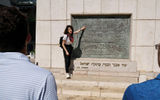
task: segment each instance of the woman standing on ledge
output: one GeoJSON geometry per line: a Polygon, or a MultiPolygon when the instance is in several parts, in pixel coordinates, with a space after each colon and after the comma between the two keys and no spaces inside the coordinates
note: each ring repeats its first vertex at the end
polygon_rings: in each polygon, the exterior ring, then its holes
{"type": "Polygon", "coordinates": [[[67,25],[65,30],[64,33],[62,45],[63,49],[63,51],[65,62],[66,77],[68,79],[72,78],[71,77],[71,74],[69,72],[69,68],[71,60],[71,56],[73,48],[72,45],[73,41],[74,43],[73,34],[76,34],[80,32],[81,31],[85,30],[86,27],[84,26],[80,29],[74,32],[74,30],[72,26],[71,25],[67,25]]]}

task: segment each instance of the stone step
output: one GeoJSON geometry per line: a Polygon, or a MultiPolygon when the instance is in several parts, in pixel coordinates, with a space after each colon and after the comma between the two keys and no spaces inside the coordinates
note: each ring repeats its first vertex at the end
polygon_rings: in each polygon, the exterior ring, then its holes
{"type": "Polygon", "coordinates": [[[89,96],[91,97],[85,96],[81,96],[75,95],[77,96],[63,95],[59,95],[58,99],[61,100],[123,100],[119,98],[118,99],[114,98],[105,97],[101,97],[89,96]]]}
{"type": "MultiPolygon", "coordinates": [[[[87,81],[93,81],[91,80],[102,82],[122,82],[137,83],[138,82],[138,78],[136,77],[132,77],[118,76],[106,76],[92,75],[77,74],[75,74],[72,76],[72,80],[77,80],[84,81],[82,80],[87,81]]],[[[64,78],[65,80],[65,74],[59,74],[53,73],[55,77],[59,77],[58,78],[63,80],[64,78]]]]}
{"type": "MultiPolygon", "coordinates": [[[[104,71],[99,71],[85,70],[77,70],[73,71],[73,74],[78,75],[76,74],[81,75],[91,75],[106,76],[116,76],[129,77],[133,77],[138,78],[139,76],[139,72],[118,72],[104,71]]],[[[60,69],[56,68],[54,69],[49,69],[50,71],[56,74],[64,74],[65,72],[66,71],[62,68],[58,68],[60,69]]]]}
{"type": "Polygon", "coordinates": [[[59,100],[67,100],[63,98],[68,98],[64,96],[67,95],[69,99],[68,100],[117,100],[121,100],[124,92],[127,87],[133,83],[127,82],[110,82],[106,80],[100,80],[94,76],[90,77],[81,75],[81,76],[76,75],[71,78],[73,79],[65,79],[65,76],[63,75],[57,75],[56,73],[55,77],[58,89],[58,95],[61,99],[59,100]],[[94,98],[92,97],[96,97],[96,99],[94,98]]]}
{"type": "Polygon", "coordinates": [[[68,89],[70,89],[75,90],[73,89],[82,90],[90,90],[101,91],[106,90],[108,92],[124,92],[124,91],[126,88],[127,87],[131,84],[133,83],[121,82],[106,82],[90,81],[84,81],[78,80],[80,81],[76,80],[60,80],[56,78],[56,82],[59,88],[68,89]]]}
{"type": "MultiPolygon", "coordinates": [[[[81,85],[81,87],[70,85],[70,87],[69,87],[65,85],[61,87],[60,87],[58,83],[58,97],[66,95],[70,97],[75,96],[86,97],[90,98],[91,97],[95,97],[100,99],[101,98],[105,98],[109,100],[109,98],[112,99],[110,98],[114,99],[121,100],[125,89],[123,88],[121,91],[119,87],[119,89],[113,88],[113,86],[112,86],[108,88],[91,88],[91,85],[89,89],[87,86],[83,87],[81,85]],[[116,90],[111,90],[114,89],[116,90]]],[[[95,100],[97,100],[96,98],[95,100]]]]}
{"type": "Polygon", "coordinates": [[[74,90],[76,90],[87,91],[85,90],[89,91],[93,91],[104,92],[102,91],[107,92],[112,92],[123,93],[128,85],[132,84],[130,83],[122,83],[118,82],[120,83],[116,82],[104,82],[88,81],[69,81],[63,80],[61,81],[56,79],[56,82],[59,89],[74,90]]]}
{"type": "Polygon", "coordinates": [[[117,72],[103,71],[90,71],[80,70],[78,71],[74,71],[73,74],[77,74],[82,75],[80,74],[85,75],[93,75],[106,76],[111,76],[115,77],[119,76],[124,77],[135,77],[135,78],[139,77],[139,73],[137,72],[117,72]]]}
{"type": "MultiPolygon", "coordinates": [[[[77,71],[73,71],[73,79],[77,79],[76,78],[80,80],[87,79],[87,80],[92,79],[94,79],[98,81],[111,81],[118,82],[116,81],[126,82],[137,83],[139,79],[139,72],[115,72],[101,71],[102,72],[94,71],[79,70],[77,71]],[[83,76],[85,77],[82,77],[83,76]]],[[[64,76],[63,78],[65,78],[64,72],[64,69],[50,69],[51,73],[52,71],[54,75],[60,76],[64,76]]]]}
{"type": "Polygon", "coordinates": [[[126,73],[118,72],[111,72],[101,71],[103,72],[90,71],[82,70],[74,71],[71,79],[66,79],[64,69],[63,70],[55,69],[50,69],[54,75],[55,77],[58,89],[58,94],[59,100],[122,100],[122,97],[126,88],[131,84],[133,83],[137,83],[138,81],[139,73],[130,73],[124,72],[126,73]]]}
{"type": "MultiPolygon", "coordinates": [[[[74,97],[75,98],[70,100],[75,100],[75,99],[77,96],[79,100],[84,100],[83,99],[86,98],[90,98],[90,100],[98,100],[103,98],[105,100],[112,100],[110,99],[117,100],[122,100],[123,93],[101,93],[101,94],[97,92],[91,91],[93,92],[89,91],[82,91],[68,90],[63,90],[62,94],[58,94],[59,99],[60,98],[65,96],[65,95],[69,96],[67,97],[70,98],[74,97]],[[81,99],[79,98],[84,98],[81,99]]],[[[66,98],[64,99],[60,99],[62,100],[66,100],[66,98]]],[[[87,100],[89,100],[87,99],[86,99],[87,100]]]]}
{"type": "MultiPolygon", "coordinates": [[[[103,75],[116,76],[120,76],[135,77],[139,77],[139,72],[123,72],[113,71],[115,72],[111,71],[100,71],[86,70],[75,70],[74,69],[73,74],[78,74],[93,75],[100,75],[105,76],[103,75]]],[[[53,68],[55,69],[52,68],[48,70],[52,71],[51,72],[58,74],[64,74],[65,72],[64,68],[53,68]]]]}

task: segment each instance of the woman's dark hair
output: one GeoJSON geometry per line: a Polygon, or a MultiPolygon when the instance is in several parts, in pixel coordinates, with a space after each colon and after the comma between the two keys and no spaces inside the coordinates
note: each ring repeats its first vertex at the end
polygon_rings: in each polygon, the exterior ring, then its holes
{"type": "Polygon", "coordinates": [[[26,38],[29,32],[28,31],[28,22],[26,16],[25,16],[18,10],[16,9],[18,8],[12,7],[0,6],[0,52],[20,52],[25,46],[25,44],[26,38]]]}
{"type": "Polygon", "coordinates": [[[72,29],[72,33],[71,36],[73,36],[74,29],[73,28],[71,25],[67,25],[65,30],[64,33],[64,34],[68,34],[68,28],[70,27],[72,29]]]}

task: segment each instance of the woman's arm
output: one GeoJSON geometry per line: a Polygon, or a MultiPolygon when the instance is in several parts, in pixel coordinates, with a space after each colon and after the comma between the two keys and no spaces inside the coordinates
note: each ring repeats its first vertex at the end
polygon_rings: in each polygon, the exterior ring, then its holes
{"type": "Polygon", "coordinates": [[[62,42],[62,46],[65,51],[66,55],[69,55],[69,53],[66,48],[64,44],[65,44],[66,40],[63,40],[62,42]]]}
{"type": "Polygon", "coordinates": [[[74,32],[74,34],[76,34],[83,30],[87,29],[86,28],[84,25],[82,28],[74,32]]]}

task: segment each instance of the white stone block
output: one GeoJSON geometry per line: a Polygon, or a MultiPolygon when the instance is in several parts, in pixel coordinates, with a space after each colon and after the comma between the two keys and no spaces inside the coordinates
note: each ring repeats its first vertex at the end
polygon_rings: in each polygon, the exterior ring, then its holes
{"type": "Polygon", "coordinates": [[[100,91],[91,91],[91,96],[100,97],[100,91]]]}
{"type": "Polygon", "coordinates": [[[87,14],[97,14],[98,12],[98,15],[101,11],[101,0],[84,0],[84,13],[87,14]]]}
{"type": "Polygon", "coordinates": [[[83,0],[67,0],[67,19],[71,19],[71,14],[83,14],[83,0]]]}
{"type": "Polygon", "coordinates": [[[137,30],[136,32],[137,28],[137,21],[133,20],[132,19],[131,28],[131,33],[130,31],[131,35],[131,45],[136,45],[136,38],[137,30]]]}
{"type": "Polygon", "coordinates": [[[63,51],[60,47],[56,45],[52,45],[52,54],[51,52],[52,56],[51,54],[52,58],[52,68],[65,68],[64,61],[63,51]]]}
{"type": "Polygon", "coordinates": [[[64,35],[64,31],[66,27],[66,21],[52,21],[51,35],[52,38],[51,43],[54,44],[58,44],[59,42],[59,38],[64,35]]]}
{"type": "Polygon", "coordinates": [[[58,95],[62,95],[62,89],[60,87],[58,90],[57,88],[57,93],[58,95]]]}
{"type": "Polygon", "coordinates": [[[50,20],[50,16],[51,10],[50,12],[51,8],[50,10],[51,3],[50,5],[51,0],[37,0],[37,12],[36,16],[37,18],[35,19],[40,20],[50,20]]]}
{"type": "Polygon", "coordinates": [[[155,38],[155,44],[156,44],[160,43],[160,20],[156,20],[156,25],[155,38]]]}
{"type": "Polygon", "coordinates": [[[119,99],[123,97],[123,93],[108,93],[104,92],[106,93],[101,93],[101,97],[113,98],[114,99],[119,99]]]}
{"type": "Polygon", "coordinates": [[[62,84],[62,80],[60,80],[56,79],[55,82],[56,80],[56,85],[57,83],[60,87],[62,84]]]}
{"type": "Polygon", "coordinates": [[[39,44],[50,44],[50,26],[51,28],[50,23],[52,22],[48,21],[37,21],[36,28],[36,43],[39,44]]]}
{"type": "Polygon", "coordinates": [[[131,57],[130,56],[131,60],[131,61],[135,61],[136,53],[136,47],[131,47],[131,49],[130,53],[131,51],[130,55],[131,57]]]}
{"type": "Polygon", "coordinates": [[[94,81],[79,81],[73,80],[75,81],[71,80],[62,80],[62,85],[68,85],[66,84],[70,85],[75,86],[90,87],[97,87],[98,86],[98,82],[94,81]]]}
{"type": "Polygon", "coordinates": [[[147,76],[145,75],[140,75],[139,79],[139,83],[143,82],[147,80],[147,76]]]}
{"type": "Polygon", "coordinates": [[[119,0],[119,13],[131,13],[133,17],[133,19],[136,19],[136,14],[137,4],[137,0],[119,0]]]}
{"type": "Polygon", "coordinates": [[[155,27],[155,21],[153,20],[147,20],[143,21],[145,20],[139,20],[141,21],[137,21],[137,31],[136,44],[139,45],[154,45],[154,41],[155,27]]]}
{"type": "Polygon", "coordinates": [[[67,25],[71,25],[71,20],[67,20],[67,25]]]}
{"type": "Polygon", "coordinates": [[[82,70],[84,71],[80,70],[77,70],[77,68],[74,68],[74,74],[77,75],[88,75],[88,71],[82,70]]]}
{"type": "Polygon", "coordinates": [[[91,91],[83,91],[69,90],[64,90],[63,88],[62,93],[62,95],[73,95],[86,96],[91,96],[91,91]]]}
{"type": "Polygon", "coordinates": [[[126,83],[122,82],[99,82],[99,87],[102,88],[106,88],[110,89],[111,88],[120,89],[124,89],[128,87],[131,83],[128,83],[124,82],[126,83]]]}
{"type": "MultiPolygon", "coordinates": [[[[51,12],[52,20],[56,20],[59,19],[57,20],[62,19],[66,19],[66,0],[51,0],[51,12]]],[[[44,1],[45,1],[46,0],[44,0],[44,1]]]]}
{"type": "MultiPolygon", "coordinates": [[[[160,25],[160,21],[158,20],[156,20],[156,26],[155,39],[155,44],[156,44],[160,43],[160,38],[159,40],[160,34],[160,27],[159,29],[160,25]]],[[[154,72],[160,72],[160,68],[158,64],[158,60],[157,56],[158,58],[157,50],[154,49],[154,69],[153,67],[154,72]]]]}
{"type": "Polygon", "coordinates": [[[156,3],[156,19],[160,19],[160,0],[157,0],[156,3]]]}
{"type": "Polygon", "coordinates": [[[38,62],[38,65],[41,67],[50,67],[50,62],[51,64],[50,59],[50,45],[36,45],[36,62],[38,62]]]}
{"type": "Polygon", "coordinates": [[[156,72],[160,72],[160,68],[158,64],[158,50],[154,50],[154,60],[153,71],[156,72]]]}
{"type": "Polygon", "coordinates": [[[137,14],[137,18],[140,19],[155,19],[156,9],[156,0],[138,0],[138,5],[137,14]]]}
{"type": "Polygon", "coordinates": [[[152,69],[153,65],[153,59],[154,55],[153,51],[153,47],[136,47],[136,57],[137,65],[137,69],[141,71],[152,71],[153,67],[152,69]]]}
{"type": "Polygon", "coordinates": [[[113,13],[118,13],[118,0],[102,0],[102,13],[108,13],[112,14],[113,13]]]}

